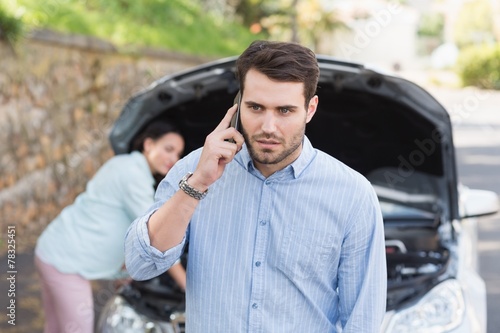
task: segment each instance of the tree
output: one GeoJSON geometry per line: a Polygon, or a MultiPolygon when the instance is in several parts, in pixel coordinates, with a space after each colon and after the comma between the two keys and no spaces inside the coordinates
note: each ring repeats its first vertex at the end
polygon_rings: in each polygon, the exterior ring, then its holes
{"type": "Polygon", "coordinates": [[[289,40],[295,42],[300,42],[305,44],[316,50],[318,49],[322,38],[338,29],[344,29],[348,27],[340,18],[338,14],[335,10],[328,10],[322,5],[320,0],[277,0],[272,3],[279,5],[270,11],[271,15],[262,18],[261,23],[273,39],[282,40],[289,40]]]}
{"type": "Polygon", "coordinates": [[[265,34],[269,34],[267,27],[262,24],[263,20],[274,15],[279,15],[281,11],[280,6],[280,1],[272,0],[228,0],[227,2],[228,6],[232,7],[236,16],[240,18],[242,24],[247,27],[251,27],[256,24],[263,28],[265,34]]]}
{"type": "Polygon", "coordinates": [[[336,11],[327,9],[322,5],[321,0],[227,0],[226,2],[222,0],[199,0],[203,7],[209,10],[213,10],[217,8],[222,11],[234,13],[240,20],[242,24],[252,30],[261,31],[271,38],[278,40],[289,40],[295,42],[302,42],[309,45],[314,49],[318,49],[322,39],[327,34],[339,29],[346,29],[347,25],[342,21],[336,11]],[[226,9],[220,9],[225,5],[226,9]]]}
{"type": "Polygon", "coordinates": [[[491,2],[490,0],[472,0],[464,3],[460,12],[459,13],[454,29],[454,37],[456,44],[460,47],[464,47],[472,45],[491,42],[494,40],[493,27],[493,20],[491,2]]]}
{"type": "Polygon", "coordinates": [[[340,17],[337,11],[324,9],[319,0],[310,0],[308,1],[302,1],[299,5],[298,14],[299,12],[299,25],[305,41],[306,39],[313,49],[317,51],[319,50],[321,41],[324,36],[341,29],[348,29],[347,25],[340,17]]]}
{"type": "Polygon", "coordinates": [[[21,19],[14,16],[9,13],[0,6],[0,40],[6,41],[9,45],[13,45],[16,41],[20,39],[23,31],[23,25],[21,19]]]}

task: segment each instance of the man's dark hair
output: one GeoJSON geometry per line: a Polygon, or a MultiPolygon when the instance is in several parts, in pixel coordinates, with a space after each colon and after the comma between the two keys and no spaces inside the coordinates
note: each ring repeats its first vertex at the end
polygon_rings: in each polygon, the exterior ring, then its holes
{"type": "Polygon", "coordinates": [[[241,93],[244,89],[244,83],[247,72],[251,69],[254,69],[271,79],[282,82],[298,82],[304,84],[304,95],[306,108],[311,98],[315,95],[319,76],[319,68],[315,54],[309,49],[296,43],[277,42],[263,41],[259,40],[251,43],[251,45],[241,54],[236,63],[237,75],[240,85],[241,93]]]}

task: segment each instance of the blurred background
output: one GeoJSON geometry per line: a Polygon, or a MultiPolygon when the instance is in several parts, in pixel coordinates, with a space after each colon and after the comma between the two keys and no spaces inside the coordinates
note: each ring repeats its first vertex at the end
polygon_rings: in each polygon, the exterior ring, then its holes
{"type": "MultiPolygon", "coordinates": [[[[43,319],[40,309],[39,287],[32,263],[32,253],[36,239],[46,225],[83,190],[87,181],[112,154],[107,137],[111,126],[129,97],[162,76],[215,59],[240,54],[254,39],[265,39],[300,42],[316,52],[367,65],[405,77],[425,87],[449,110],[454,126],[460,177],[467,186],[500,192],[500,0],[403,0],[395,1],[359,0],[145,0],[1,0],[0,7],[0,231],[1,282],[5,280],[7,226],[16,226],[18,322],[15,327],[6,324],[6,316],[0,316],[0,330],[12,332],[41,332],[43,319]]],[[[493,310],[500,308],[499,269],[497,263],[500,258],[500,220],[497,215],[482,221],[480,230],[481,274],[487,282],[489,333],[500,331],[500,320],[493,310]]],[[[113,292],[113,284],[102,282],[95,285],[97,310],[113,292]]],[[[4,309],[4,293],[2,284],[0,306],[4,309]]]]}

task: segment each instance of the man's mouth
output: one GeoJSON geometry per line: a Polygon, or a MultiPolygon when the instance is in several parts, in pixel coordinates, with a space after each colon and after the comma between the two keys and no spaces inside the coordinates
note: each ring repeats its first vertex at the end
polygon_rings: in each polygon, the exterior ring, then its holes
{"type": "Polygon", "coordinates": [[[256,141],[261,148],[264,149],[273,149],[279,145],[280,143],[280,142],[276,140],[262,139],[257,139],[256,141]]]}

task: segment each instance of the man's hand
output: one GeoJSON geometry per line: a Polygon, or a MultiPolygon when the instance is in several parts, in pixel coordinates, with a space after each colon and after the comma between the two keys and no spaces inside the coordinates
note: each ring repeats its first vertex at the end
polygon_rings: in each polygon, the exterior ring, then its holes
{"type": "Polygon", "coordinates": [[[189,184],[198,190],[203,192],[212,184],[221,177],[227,164],[232,161],[236,153],[240,151],[244,141],[243,136],[237,130],[230,126],[231,119],[237,110],[236,104],[229,109],[224,117],[217,127],[207,137],[205,141],[200,159],[195,171],[188,181],[189,184]],[[226,140],[233,139],[235,144],[226,140]]]}
{"type": "MultiPolygon", "coordinates": [[[[217,180],[221,177],[227,164],[232,161],[237,152],[241,150],[244,140],[243,136],[233,127],[229,127],[231,119],[237,109],[237,105],[234,106],[228,110],[225,116],[215,130],[207,136],[198,164],[192,176],[188,179],[188,183],[197,190],[202,192],[206,190],[217,180]],[[232,138],[236,142],[234,143],[225,140],[232,138]]],[[[179,190],[156,211],[150,218],[148,224],[148,232],[150,240],[150,244],[158,250],[163,252],[181,243],[184,236],[190,220],[199,202],[200,201],[179,190]]]]}

